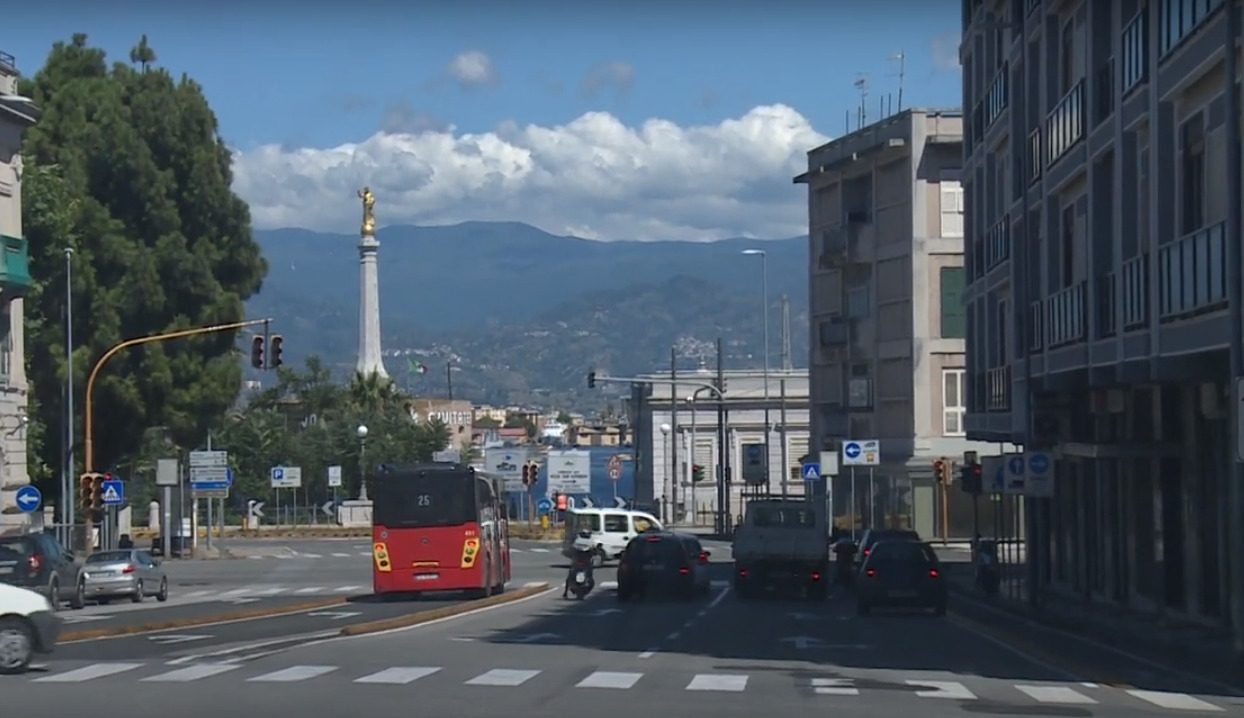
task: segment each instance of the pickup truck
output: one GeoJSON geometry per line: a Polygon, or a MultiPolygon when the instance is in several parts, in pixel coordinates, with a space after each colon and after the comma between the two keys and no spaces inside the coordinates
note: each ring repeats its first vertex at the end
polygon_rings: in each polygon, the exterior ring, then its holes
{"type": "Polygon", "coordinates": [[[735,569],[733,582],[736,594],[743,599],[752,598],[770,588],[792,593],[802,593],[812,600],[822,600],[828,595],[829,533],[825,508],[816,503],[790,499],[754,499],[746,505],[744,521],[736,530],[733,542],[735,569]]]}

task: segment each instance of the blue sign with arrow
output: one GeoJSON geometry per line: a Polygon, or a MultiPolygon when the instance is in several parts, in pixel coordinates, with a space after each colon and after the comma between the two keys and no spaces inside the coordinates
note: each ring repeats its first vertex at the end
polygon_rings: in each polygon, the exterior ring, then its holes
{"type": "Polygon", "coordinates": [[[30,513],[39,509],[42,502],[42,498],[41,493],[38,488],[32,485],[24,485],[16,493],[15,500],[19,509],[25,513],[30,513]]]}
{"type": "Polygon", "coordinates": [[[543,497],[538,500],[536,504],[537,510],[541,513],[550,513],[553,508],[553,501],[547,497],[543,497]]]}

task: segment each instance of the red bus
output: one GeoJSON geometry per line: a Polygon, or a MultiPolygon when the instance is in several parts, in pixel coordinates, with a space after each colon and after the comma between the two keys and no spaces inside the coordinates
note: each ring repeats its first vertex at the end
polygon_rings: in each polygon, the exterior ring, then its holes
{"type": "Polygon", "coordinates": [[[508,524],[501,496],[501,479],[459,464],[435,463],[409,467],[379,466],[373,492],[373,589],[375,594],[416,594],[429,591],[467,591],[482,598],[502,591],[511,577],[508,524]]]}

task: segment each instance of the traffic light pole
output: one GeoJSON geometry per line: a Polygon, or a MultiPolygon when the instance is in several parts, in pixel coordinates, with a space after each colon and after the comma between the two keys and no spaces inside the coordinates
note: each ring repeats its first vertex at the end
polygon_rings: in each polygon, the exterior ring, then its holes
{"type": "MultiPolygon", "coordinates": [[[[187,337],[234,330],[263,323],[267,325],[270,319],[259,319],[216,325],[212,325],[133,338],[121,342],[108,349],[94,364],[88,376],[85,391],[84,420],[84,475],[94,474],[94,454],[93,450],[94,428],[93,414],[94,408],[93,390],[100,371],[111,358],[123,350],[135,346],[187,337]]],[[[89,513],[85,518],[85,532],[86,554],[92,549],[93,518],[89,513]]]]}

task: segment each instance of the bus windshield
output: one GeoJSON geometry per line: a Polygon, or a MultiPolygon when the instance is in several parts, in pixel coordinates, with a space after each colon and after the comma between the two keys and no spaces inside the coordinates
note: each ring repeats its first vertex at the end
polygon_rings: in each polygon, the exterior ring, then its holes
{"type": "Polygon", "coordinates": [[[377,483],[373,506],[373,521],[375,525],[390,528],[414,528],[457,525],[478,520],[474,479],[468,475],[450,472],[432,472],[413,475],[387,477],[377,483]]]}

